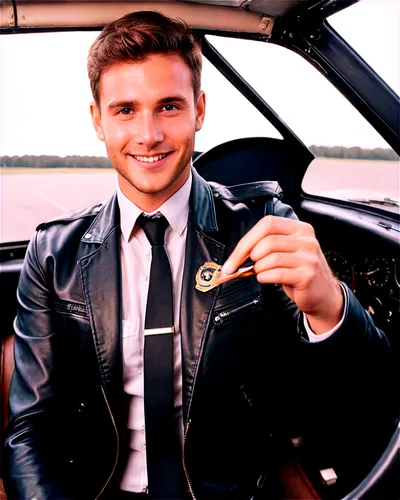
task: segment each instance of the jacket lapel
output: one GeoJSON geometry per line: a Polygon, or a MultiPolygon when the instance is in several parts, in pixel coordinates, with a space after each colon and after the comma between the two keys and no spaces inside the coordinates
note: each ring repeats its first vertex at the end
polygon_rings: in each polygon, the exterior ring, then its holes
{"type": "Polygon", "coordinates": [[[190,206],[190,216],[188,222],[185,265],[182,287],[180,322],[182,345],[183,405],[183,411],[184,421],[186,421],[189,413],[191,397],[198,367],[206,340],[210,317],[219,291],[218,287],[205,294],[195,289],[195,277],[198,270],[205,262],[209,261],[221,264],[225,248],[223,244],[210,237],[207,233],[215,233],[218,229],[212,192],[210,186],[192,169],[193,178],[192,191],[190,206]]]}
{"type": "MultiPolygon", "coordinates": [[[[102,384],[111,407],[121,409],[120,403],[123,387],[121,331],[121,284],[119,212],[117,199],[115,194],[112,199],[106,204],[82,238],[81,242],[93,246],[93,251],[79,261],[80,274],[87,307],[89,313],[102,384]]],[[[225,246],[216,240],[215,236],[218,231],[213,195],[210,186],[192,169],[193,181],[187,235],[185,265],[182,288],[181,314],[180,319],[182,343],[183,399],[183,415],[187,418],[196,375],[205,343],[211,314],[219,291],[218,287],[205,294],[195,289],[195,277],[198,270],[206,261],[222,264],[225,246]]]]}
{"type": "Polygon", "coordinates": [[[123,383],[122,370],[121,337],[120,333],[121,323],[121,284],[119,212],[115,195],[99,214],[83,237],[81,242],[93,245],[93,251],[79,261],[80,274],[87,307],[89,314],[102,384],[111,407],[115,407],[116,401],[121,399],[123,383]]]}

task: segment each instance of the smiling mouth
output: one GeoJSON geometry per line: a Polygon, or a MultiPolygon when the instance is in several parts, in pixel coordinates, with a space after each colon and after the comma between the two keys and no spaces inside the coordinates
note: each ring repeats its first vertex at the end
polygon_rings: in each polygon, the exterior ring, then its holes
{"type": "Polygon", "coordinates": [[[131,155],[132,157],[138,161],[146,163],[153,163],[159,161],[163,159],[168,155],[171,153],[164,153],[160,154],[151,156],[135,155],[131,155]]]}

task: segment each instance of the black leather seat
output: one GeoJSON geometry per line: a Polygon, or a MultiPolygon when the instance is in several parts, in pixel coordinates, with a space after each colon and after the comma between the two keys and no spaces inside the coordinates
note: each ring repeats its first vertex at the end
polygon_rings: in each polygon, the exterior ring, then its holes
{"type": "Polygon", "coordinates": [[[213,181],[227,185],[232,185],[269,180],[278,182],[284,192],[284,201],[289,204],[295,204],[303,175],[305,170],[313,159],[313,155],[307,150],[292,146],[289,141],[263,137],[253,137],[236,139],[219,145],[201,154],[195,158],[193,165],[201,176],[209,181],[213,181]]]}

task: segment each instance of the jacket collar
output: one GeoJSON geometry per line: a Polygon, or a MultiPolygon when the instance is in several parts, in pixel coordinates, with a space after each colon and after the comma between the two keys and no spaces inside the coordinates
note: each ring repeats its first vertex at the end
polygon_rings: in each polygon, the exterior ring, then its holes
{"type": "Polygon", "coordinates": [[[211,187],[197,172],[193,166],[192,169],[192,175],[193,177],[191,195],[189,203],[190,203],[190,212],[193,220],[200,230],[206,233],[211,232],[218,231],[218,227],[213,194],[211,187]]]}
{"type": "MultiPolygon", "coordinates": [[[[196,170],[192,167],[192,188],[189,202],[190,208],[190,213],[194,222],[201,231],[205,233],[218,231],[218,227],[212,189],[208,183],[198,174],[196,170]]],[[[120,215],[118,203],[116,192],[102,207],[97,206],[94,210],[99,212],[88,229],[83,235],[81,241],[84,243],[96,243],[103,244],[111,232],[115,229],[120,226],[120,215]]]]}
{"type": "Polygon", "coordinates": [[[117,195],[115,192],[112,197],[104,204],[96,207],[95,211],[99,211],[97,215],[94,219],[92,223],[82,237],[80,242],[87,243],[96,243],[103,244],[111,232],[113,232],[116,228],[120,226],[120,214],[118,204],[117,195]]]}

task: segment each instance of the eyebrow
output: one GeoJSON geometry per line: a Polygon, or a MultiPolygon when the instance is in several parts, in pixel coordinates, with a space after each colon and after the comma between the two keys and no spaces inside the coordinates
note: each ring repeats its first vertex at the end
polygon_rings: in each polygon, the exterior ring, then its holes
{"type": "Polygon", "coordinates": [[[171,96],[163,98],[157,101],[157,104],[164,104],[172,102],[176,102],[187,103],[187,99],[185,97],[178,95],[174,96],[171,96]]]}
{"type": "MultiPolygon", "coordinates": [[[[107,105],[107,109],[111,111],[117,109],[121,109],[126,107],[129,108],[135,108],[139,106],[140,102],[137,100],[122,100],[120,101],[114,101],[107,105]]],[[[185,97],[178,95],[174,96],[168,96],[158,100],[156,104],[158,105],[163,104],[174,102],[178,102],[182,103],[187,104],[187,100],[185,97]]]]}

